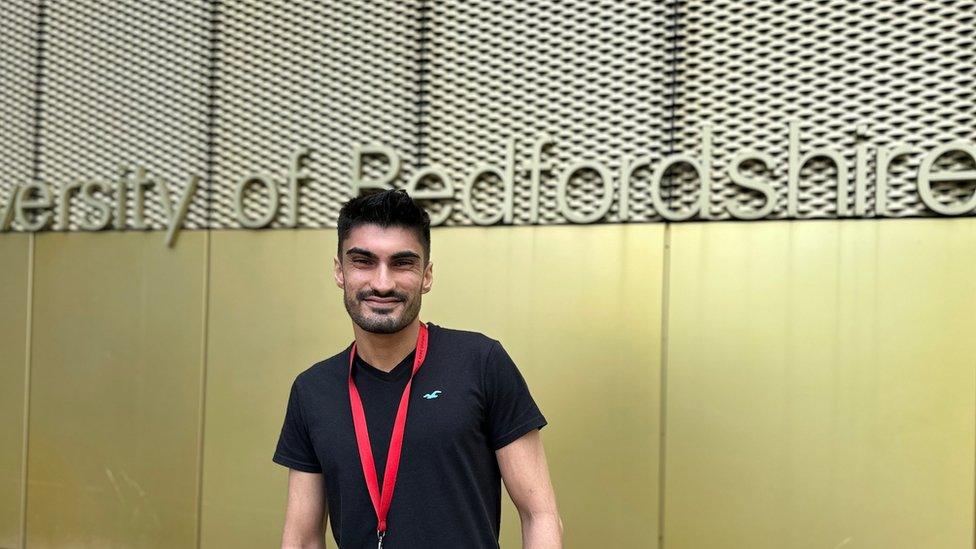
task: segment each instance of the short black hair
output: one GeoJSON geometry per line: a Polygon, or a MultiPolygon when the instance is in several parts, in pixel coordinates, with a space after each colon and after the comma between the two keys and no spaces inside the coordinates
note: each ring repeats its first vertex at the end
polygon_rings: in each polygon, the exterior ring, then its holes
{"type": "Polygon", "coordinates": [[[338,256],[342,262],[342,247],[345,240],[354,228],[366,224],[374,224],[384,228],[394,226],[403,227],[414,231],[422,246],[425,256],[425,262],[430,260],[430,218],[426,210],[415,202],[404,189],[392,189],[370,192],[348,200],[340,209],[337,225],[338,237],[338,256]]]}

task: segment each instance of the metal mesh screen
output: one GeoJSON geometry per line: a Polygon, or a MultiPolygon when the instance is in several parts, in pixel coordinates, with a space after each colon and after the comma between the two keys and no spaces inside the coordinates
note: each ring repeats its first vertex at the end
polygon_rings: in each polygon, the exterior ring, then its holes
{"type": "Polygon", "coordinates": [[[0,141],[0,201],[5,204],[17,185],[31,181],[32,177],[35,107],[34,95],[37,58],[36,52],[39,6],[36,1],[13,0],[6,3],[3,9],[3,31],[0,35],[0,78],[0,115],[3,131],[0,141]]]}
{"type": "MultiPolygon", "coordinates": [[[[462,199],[462,184],[480,167],[505,168],[507,139],[515,139],[512,224],[566,222],[557,199],[557,182],[576,161],[600,162],[610,176],[612,198],[600,222],[661,220],[649,195],[651,168],[671,153],[699,154],[702,125],[713,129],[711,219],[729,219],[726,202],[756,209],[765,202],[758,192],[732,184],[727,174],[731,155],[751,146],[776,160],[769,170],[744,165],[746,172],[771,184],[778,196],[769,218],[786,218],[787,120],[798,120],[802,153],[818,146],[835,148],[845,160],[852,197],[857,147],[867,147],[866,216],[874,215],[876,150],[904,143],[922,152],[954,139],[976,140],[976,2],[819,2],[812,0],[519,2],[515,1],[253,2],[20,2],[5,3],[0,109],[6,127],[0,146],[0,201],[18,184],[37,177],[55,191],[84,180],[118,181],[124,165],[131,180],[138,165],[168,182],[172,205],[192,175],[202,178],[183,227],[241,227],[235,208],[237,184],[259,175],[276,186],[279,205],[268,227],[289,227],[290,204],[297,204],[297,227],[333,227],[341,203],[350,197],[350,152],[355,145],[386,144],[403,157],[398,187],[422,167],[438,165],[450,179],[454,197],[425,203],[449,225],[475,224],[462,199]],[[635,171],[628,194],[630,212],[621,212],[621,166],[624,156],[643,156],[651,166],[635,171]],[[529,182],[533,143],[544,134],[552,139],[542,155],[536,211],[529,182]],[[292,154],[307,151],[291,177],[292,154]],[[289,177],[299,180],[297,198],[290,195],[289,177]]],[[[831,163],[815,158],[800,174],[798,218],[837,217],[837,182],[831,163]]],[[[887,209],[890,216],[934,215],[920,200],[915,185],[920,153],[899,158],[888,169],[887,209]]],[[[603,210],[605,193],[597,170],[583,169],[566,186],[566,207],[582,216],[603,210]]],[[[493,219],[505,199],[498,176],[488,174],[471,183],[470,202],[476,218],[493,219]]],[[[669,172],[664,189],[672,211],[688,211],[698,198],[698,183],[686,166],[669,172]]],[[[145,198],[146,226],[164,229],[170,216],[158,186],[149,185],[145,198]]],[[[271,196],[258,184],[244,186],[243,215],[260,218],[271,196]]],[[[972,195],[976,182],[936,183],[935,193],[943,203],[957,203],[972,195]]],[[[72,194],[67,229],[76,230],[93,209],[72,194]]],[[[937,166],[955,170],[975,168],[960,154],[944,158],[937,166]]],[[[386,167],[372,158],[363,170],[374,178],[386,167]]],[[[127,227],[134,227],[132,192],[126,195],[127,227]]],[[[114,202],[113,191],[95,197],[114,202]]],[[[421,189],[442,184],[423,179],[421,189]]]]}
{"type": "MultiPolygon", "coordinates": [[[[527,166],[533,140],[539,135],[549,135],[553,140],[542,159],[552,167],[540,177],[538,223],[566,223],[556,204],[555,179],[575,160],[597,160],[610,167],[615,187],[619,185],[620,158],[624,155],[651,155],[656,161],[668,153],[670,125],[671,39],[670,10],[668,2],[620,2],[614,1],[547,3],[482,0],[432,3],[429,16],[430,33],[423,130],[425,162],[442,165],[458,185],[480,161],[499,167],[505,160],[505,139],[517,139],[513,223],[522,224],[529,220],[530,195],[527,166]]],[[[600,179],[589,169],[571,181],[566,198],[574,211],[591,213],[604,193],[600,179]]],[[[486,178],[474,186],[472,202],[480,217],[489,217],[501,207],[501,186],[497,178],[486,178]]],[[[631,221],[656,220],[642,178],[631,190],[631,221]]],[[[470,224],[463,209],[454,206],[447,224],[470,224]]],[[[614,200],[606,219],[619,222],[618,200],[614,200]]]]}
{"type": "MultiPolygon", "coordinates": [[[[290,157],[299,146],[309,150],[302,167],[307,176],[299,186],[298,226],[318,227],[334,225],[340,205],[352,196],[348,184],[352,146],[382,142],[405,156],[404,173],[409,175],[412,162],[405,161],[418,149],[418,57],[420,36],[416,2],[391,1],[354,3],[301,0],[270,2],[221,4],[219,16],[220,42],[217,67],[214,170],[215,182],[212,227],[238,227],[233,206],[235,185],[247,176],[264,173],[283,190],[290,157]]],[[[250,218],[258,217],[269,199],[260,186],[248,186],[245,193],[244,212],[250,218]]],[[[270,227],[283,226],[286,208],[282,206],[270,227]]],[[[382,169],[378,166],[366,166],[369,176],[382,169]]],[[[279,202],[287,202],[283,192],[279,202]]]]}
{"type": "MultiPolygon", "coordinates": [[[[802,152],[817,147],[832,147],[842,154],[848,167],[848,207],[852,208],[856,146],[867,146],[867,213],[874,215],[876,149],[905,143],[924,151],[954,139],[976,139],[976,2],[857,2],[805,0],[723,0],[683,2],[680,15],[681,65],[677,106],[678,150],[698,151],[701,124],[713,125],[715,163],[712,217],[729,218],[721,203],[730,199],[757,209],[761,202],[756,193],[731,185],[726,172],[730,155],[748,146],[763,150],[777,160],[774,168],[761,174],[778,190],[779,201],[768,217],[786,217],[788,119],[800,122],[802,152]]],[[[828,162],[815,160],[800,175],[798,218],[837,217],[836,172],[828,162]]],[[[918,198],[915,182],[920,154],[897,160],[889,169],[887,200],[888,216],[933,215],[918,198]]],[[[943,203],[964,199],[972,194],[974,183],[934,185],[943,203]]],[[[676,194],[683,207],[689,208],[698,191],[691,180],[685,176],[676,194]]],[[[967,163],[961,154],[942,164],[949,169],[964,169],[967,163]]]]}
{"type": "MultiPolygon", "coordinates": [[[[207,169],[207,142],[208,76],[210,41],[210,5],[204,0],[176,2],[128,0],[115,2],[51,2],[45,9],[45,43],[41,51],[42,64],[40,98],[39,178],[57,191],[74,182],[96,179],[113,183],[119,181],[123,165],[129,169],[128,179],[134,179],[137,167],[144,167],[148,175],[166,181],[174,202],[191,175],[205,176],[207,169]]],[[[144,203],[146,225],[152,229],[164,228],[169,218],[159,185],[148,185],[144,203]]],[[[207,206],[204,191],[199,191],[189,209],[185,228],[205,227],[207,206]]],[[[74,191],[69,198],[69,229],[77,229],[82,217],[89,215],[92,209],[74,191]]],[[[115,201],[115,193],[95,193],[98,200],[115,201]]],[[[134,192],[126,192],[127,211],[132,211],[134,192]]],[[[134,220],[129,218],[126,226],[133,226],[134,220]]]]}

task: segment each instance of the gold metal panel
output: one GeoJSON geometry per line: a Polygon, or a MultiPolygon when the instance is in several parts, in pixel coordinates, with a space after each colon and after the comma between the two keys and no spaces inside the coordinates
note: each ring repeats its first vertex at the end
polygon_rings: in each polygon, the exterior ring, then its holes
{"type": "Polygon", "coordinates": [[[37,235],[33,324],[27,514],[27,546],[32,547],[193,547],[196,542],[201,388],[205,267],[205,232],[182,232],[176,247],[166,248],[159,232],[51,233],[37,235]]]}
{"type": "MultiPolygon", "coordinates": [[[[258,231],[232,230],[212,232],[207,370],[207,387],[201,548],[271,548],[280,544],[287,494],[287,470],[271,461],[285,411],[290,384],[299,372],[341,350],[353,340],[351,322],[342,303],[341,292],[332,279],[332,260],[336,252],[336,231],[328,230],[258,231]]],[[[330,546],[334,545],[331,533],[327,533],[330,546]]]]}
{"type": "Polygon", "coordinates": [[[0,416],[3,420],[0,424],[0,547],[21,547],[22,516],[25,401],[26,345],[29,301],[28,294],[29,258],[30,236],[23,234],[0,234],[0,323],[0,416]]]}
{"type": "Polygon", "coordinates": [[[976,327],[976,219],[683,224],[673,225],[670,286],[669,355],[666,361],[666,427],[664,545],[668,548],[775,548],[826,547],[942,548],[973,547],[976,368],[971,346],[976,327]]]}
{"type": "MultiPolygon", "coordinates": [[[[432,235],[433,286],[421,317],[451,327],[480,331],[501,341],[520,369],[550,425],[541,430],[564,528],[566,548],[621,547],[651,547],[657,544],[662,272],[664,225],[618,225],[437,229],[432,235]]],[[[519,517],[506,494],[502,520],[501,547],[520,547],[519,517]]]]}

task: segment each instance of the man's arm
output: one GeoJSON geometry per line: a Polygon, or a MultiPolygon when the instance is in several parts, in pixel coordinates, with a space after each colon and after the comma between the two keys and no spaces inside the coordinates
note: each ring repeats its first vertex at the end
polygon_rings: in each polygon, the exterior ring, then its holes
{"type": "Polygon", "coordinates": [[[325,549],[324,533],[328,518],[328,507],[321,473],[309,473],[289,468],[289,479],[288,498],[282,540],[282,549],[325,549]]]}
{"type": "Polygon", "coordinates": [[[523,544],[523,549],[562,549],[562,522],[558,514],[554,492],[551,482],[539,429],[533,429],[526,434],[496,451],[500,472],[507,490],[520,515],[523,544]]]}

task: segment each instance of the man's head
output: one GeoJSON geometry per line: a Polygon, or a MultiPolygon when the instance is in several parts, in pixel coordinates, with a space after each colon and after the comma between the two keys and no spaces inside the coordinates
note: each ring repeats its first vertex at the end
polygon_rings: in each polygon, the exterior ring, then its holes
{"type": "Polygon", "coordinates": [[[337,285],[344,291],[344,304],[352,320],[365,331],[376,333],[395,333],[408,326],[418,316],[421,305],[421,295],[429,291],[432,281],[432,264],[430,260],[430,221],[427,212],[413,201],[402,189],[377,192],[352,199],[341,207],[338,220],[338,252],[334,262],[334,275],[337,285]]]}

